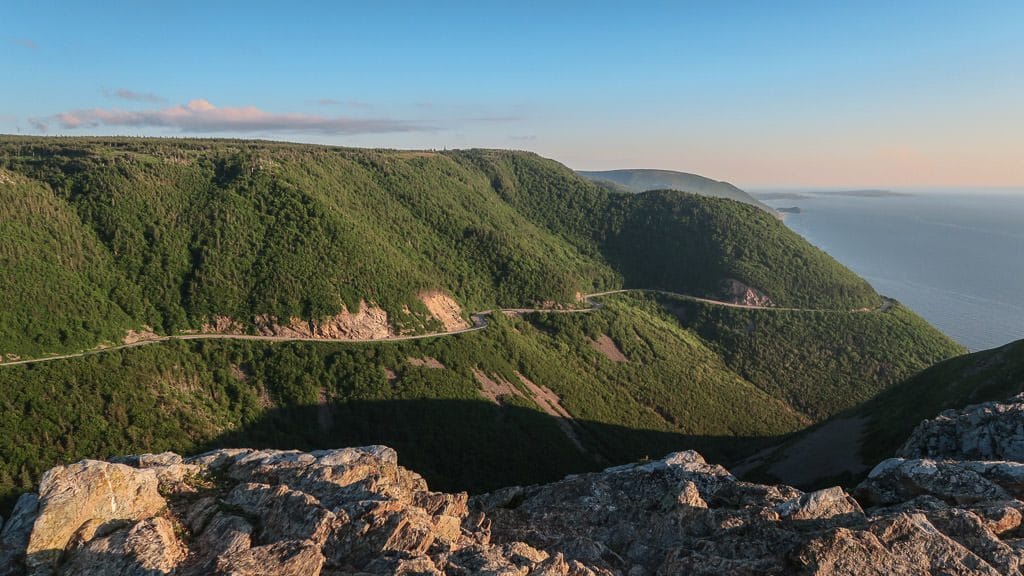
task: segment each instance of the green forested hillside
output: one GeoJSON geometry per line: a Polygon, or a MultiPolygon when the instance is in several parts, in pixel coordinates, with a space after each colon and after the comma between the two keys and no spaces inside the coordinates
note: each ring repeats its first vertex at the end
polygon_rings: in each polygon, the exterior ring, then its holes
{"type": "MultiPolygon", "coordinates": [[[[765,292],[776,304],[842,309],[876,305],[878,298],[866,283],[768,216],[739,203],[668,192],[635,195],[609,193],[558,164],[529,153],[478,151],[441,153],[381,151],[236,141],[116,139],[48,139],[0,138],[0,164],[13,182],[0,183],[4,195],[18,197],[19,214],[54,214],[42,227],[62,227],[62,238],[82,238],[88,270],[85,278],[73,261],[56,261],[33,271],[37,283],[25,283],[16,305],[1,312],[0,324],[23,326],[27,308],[40,309],[50,296],[39,286],[53,282],[68,294],[89,292],[104,321],[83,325],[80,315],[25,330],[39,338],[0,334],[0,352],[28,355],[76,349],[116,337],[117,331],[149,325],[164,333],[197,328],[213,315],[229,316],[245,324],[261,313],[281,317],[321,318],[369,302],[385,308],[396,323],[412,330],[424,328],[423,308],[416,295],[424,290],[445,289],[469,310],[550,301],[572,303],[576,294],[621,286],[654,287],[718,297],[725,279],[734,279],[765,292]],[[61,330],[74,336],[50,337],[61,330]]],[[[23,250],[45,253],[52,248],[36,237],[22,237],[23,250]]],[[[26,272],[9,267],[4,281],[20,284],[26,272]]]]}
{"type": "Polygon", "coordinates": [[[720,353],[728,366],[773,397],[783,399],[816,422],[863,403],[886,388],[915,374],[919,370],[966,350],[930,326],[907,308],[895,303],[887,312],[846,313],[831,311],[773,311],[716,306],[659,295],[658,300],[677,317],[682,325],[694,331],[720,353]]]}
{"type": "Polygon", "coordinates": [[[41,364],[0,368],[0,493],[27,488],[48,466],[80,458],[159,450],[197,451],[216,444],[313,448],[379,442],[396,446],[405,460],[439,487],[479,489],[550,479],[572,472],[659,454],[685,446],[697,448],[718,459],[736,458],[762,446],[762,441],[802,427],[807,421],[788,406],[732,372],[712,349],[655,308],[628,297],[610,299],[605,309],[587,314],[533,314],[524,319],[498,317],[486,331],[429,340],[378,344],[213,342],[172,342],[41,364]],[[521,376],[536,386],[548,388],[573,419],[566,421],[549,415],[521,376]],[[628,361],[614,361],[592,343],[608,338],[628,361]],[[487,399],[478,373],[502,387],[496,403],[487,399]]]}
{"type": "MultiPolygon", "coordinates": [[[[813,331],[829,330],[843,341],[866,337],[872,330],[892,331],[890,344],[913,347],[927,357],[949,355],[947,342],[926,326],[918,336],[898,340],[907,312],[847,313],[873,319],[844,322],[812,315],[800,323],[808,335],[794,343],[783,339],[772,347],[794,376],[793,388],[773,378],[778,365],[740,345],[740,354],[729,354],[724,341],[707,340],[680,321],[679,302],[628,295],[609,296],[599,311],[574,314],[530,314],[523,318],[496,317],[486,330],[455,336],[393,343],[272,343],[219,341],[171,342],[42,364],[0,367],[0,492],[9,495],[30,485],[48,466],[81,458],[167,449],[192,453],[216,445],[295,448],[315,448],[381,442],[398,448],[404,460],[441,488],[479,490],[506,484],[540,482],[569,473],[686,448],[697,449],[716,462],[733,463],[817,420],[806,415],[835,412],[838,396],[814,393],[813,381],[835,378],[852,386],[875,379],[874,365],[867,361],[859,379],[849,351],[816,345],[813,331]],[[790,358],[804,345],[812,346],[817,361],[795,366],[790,358]],[[569,419],[553,415],[536,389],[548,389],[569,419]],[[485,380],[499,387],[489,393],[485,380]]],[[[924,368],[927,359],[892,355],[893,378],[924,368]]]]}
{"type": "Polygon", "coordinates": [[[436,331],[419,296],[434,289],[450,293],[467,313],[495,307],[574,305],[579,294],[625,287],[652,288],[721,299],[726,281],[736,281],[767,295],[775,306],[809,311],[747,310],[632,295],[604,296],[600,311],[507,318],[497,313],[485,330],[425,340],[381,343],[174,341],[25,366],[0,366],[0,492],[27,487],[46,467],[76,458],[168,449],[189,452],[220,444],[312,448],[379,442],[391,445],[439,488],[479,489],[552,479],[562,474],[690,447],[727,464],[850,405],[960,349],[906,309],[874,310],[883,302],[868,284],[767,214],[746,204],[679,192],[614,193],[587,181],[558,163],[529,153],[497,151],[409,152],[222,140],[3,138],[0,145],[0,353],[26,356],[89,349],[147,325],[164,334],[198,329],[211,318],[228,316],[246,325],[262,314],[317,319],[370,303],[385,308],[395,326],[412,333],[436,331]]]}
{"type": "Polygon", "coordinates": [[[847,310],[881,305],[881,299],[867,283],[768,214],[746,204],[675,191],[652,191],[639,194],[616,193],[597,188],[558,163],[532,154],[485,150],[452,153],[459,159],[472,163],[488,174],[501,198],[534,221],[563,236],[585,252],[600,254],[622,277],[628,287],[660,289],[714,297],[721,295],[723,279],[734,279],[765,293],[778,306],[847,310]]]}
{"type": "Polygon", "coordinates": [[[90,228],[83,226],[76,212],[42,185],[0,171],[0,303],[0,354],[36,350],[59,350],[91,347],[100,339],[119,339],[135,317],[141,316],[139,293],[117,268],[109,252],[90,228]]]}

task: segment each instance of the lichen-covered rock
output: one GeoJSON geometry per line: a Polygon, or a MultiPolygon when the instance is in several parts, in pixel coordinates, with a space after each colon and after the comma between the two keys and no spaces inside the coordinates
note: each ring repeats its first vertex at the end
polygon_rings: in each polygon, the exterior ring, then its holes
{"type": "Polygon", "coordinates": [[[1024,462],[1024,393],[1005,401],[990,402],[969,406],[962,409],[944,411],[934,418],[921,422],[897,453],[898,458],[919,459],[923,458],[940,459],[1024,462]]]}
{"type": "Polygon", "coordinates": [[[1011,499],[1010,493],[994,481],[995,474],[987,473],[985,467],[973,466],[969,463],[949,461],[911,460],[892,458],[879,463],[856,489],[856,496],[871,506],[897,504],[926,494],[951,504],[963,505],[979,502],[1011,499]]]}
{"type": "Polygon", "coordinates": [[[1014,497],[1015,468],[994,462],[891,461],[878,468],[859,490],[874,507],[866,509],[839,487],[804,493],[790,487],[745,483],[693,452],[679,452],[655,461],[619,466],[541,486],[513,487],[477,496],[431,492],[421,476],[399,466],[394,451],[380,446],[307,453],[272,450],[221,450],[186,459],[170,454],[124,458],[117,464],[88,461],[52,470],[44,479],[36,509],[34,496],[24,497],[0,533],[0,551],[16,559],[5,568],[9,574],[237,575],[366,575],[649,576],[683,574],[914,574],[1019,574],[1024,561],[1024,540],[1018,539],[1024,505],[1014,497]],[[15,560],[33,549],[27,565],[15,560]]]}
{"type": "Polygon", "coordinates": [[[840,516],[850,515],[863,516],[863,512],[858,502],[839,487],[833,487],[805,494],[798,498],[782,503],[775,508],[781,517],[796,520],[824,520],[840,516]]]}

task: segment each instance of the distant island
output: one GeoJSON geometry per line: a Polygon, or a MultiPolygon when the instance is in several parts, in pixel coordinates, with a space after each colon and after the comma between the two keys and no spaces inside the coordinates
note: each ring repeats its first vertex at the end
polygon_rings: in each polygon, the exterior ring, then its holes
{"type": "Polygon", "coordinates": [[[910,194],[902,192],[898,192],[882,189],[855,189],[853,190],[825,190],[810,192],[811,195],[817,194],[826,195],[832,195],[858,197],[863,197],[867,198],[876,197],[903,196],[910,196],[910,194]]]}
{"type": "Polygon", "coordinates": [[[793,206],[795,207],[786,207],[776,208],[777,212],[789,214],[798,214],[802,213],[802,209],[799,207],[793,206]]]}
{"type": "Polygon", "coordinates": [[[849,190],[802,190],[798,191],[778,190],[749,191],[750,195],[762,201],[783,200],[795,200],[808,199],[817,196],[842,196],[868,198],[909,196],[913,194],[882,189],[853,189],[849,190]]]}

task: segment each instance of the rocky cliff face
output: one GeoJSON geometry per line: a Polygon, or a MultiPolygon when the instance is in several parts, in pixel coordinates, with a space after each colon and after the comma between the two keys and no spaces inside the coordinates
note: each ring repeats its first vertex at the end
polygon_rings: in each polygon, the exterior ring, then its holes
{"type": "Polygon", "coordinates": [[[0,532],[0,574],[246,575],[451,574],[528,575],[815,574],[1018,574],[1024,557],[1021,523],[1024,507],[1024,464],[893,459],[880,464],[854,493],[862,503],[838,487],[805,494],[793,488],[742,482],[694,452],[679,452],[659,460],[573,476],[549,485],[509,488],[473,498],[430,491],[422,477],[399,466],[393,449],[374,446],[317,452],[221,450],[186,459],[171,453],[124,458],[114,462],[85,461],[51,470],[42,479],[38,494],[24,495],[0,532]]]}

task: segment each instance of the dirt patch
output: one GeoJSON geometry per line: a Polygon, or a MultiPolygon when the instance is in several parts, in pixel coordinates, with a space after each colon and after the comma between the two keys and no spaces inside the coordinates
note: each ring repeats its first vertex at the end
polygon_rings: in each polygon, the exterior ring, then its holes
{"type": "Polygon", "coordinates": [[[389,368],[385,367],[383,368],[384,374],[389,384],[394,385],[398,382],[398,374],[393,370],[389,368]]]}
{"type": "Polygon", "coordinates": [[[294,338],[350,339],[355,340],[386,339],[399,335],[390,325],[387,312],[381,308],[373,306],[361,301],[359,309],[354,315],[344,308],[339,314],[323,320],[308,321],[295,317],[290,318],[287,324],[281,324],[277,318],[267,315],[256,316],[255,323],[257,333],[263,336],[294,338]]]}
{"type": "Polygon", "coordinates": [[[251,374],[251,367],[244,365],[237,365],[232,362],[229,366],[230,374],[236,379],[243,382],[247,381],[251,374]]]}
{"type": "Polygon", "coordinates": [[[318,394],[317,421],[321,431],[326,432],[330,431],[334,426],[333,414],[326,388],[320,387],[318,394]]]}
{"type": "Polygon", "coordinates": [[[123,344],[133,344],[139,342],[159,339],[159,335],[154,332],[152,328],[148,326],[144,326],[141,330],[137,331],[133,330],[128,330],[122,341],[123,344]]]}
{"type": "Polygon", "coordinates": [[[461,308],[455,300],[443,292],[437,291],[420,293],[419,297],[432,316],[440,322],[444,327],[445,331],[454,331],[471,327],[461,315],[461,308]]]}
{"type": "Polygon", "coordinates": [[[524,397],[523,393],[516,387],[512,384],[499,377],[493,379],[478,368],[474,368],[473,373],[476,379],[481,386],[481,394],[495,404],[502,405],[501,398],[505,396],[517,396],[524,397]]]}
{"type": "Polygon", "coordinates": [[[591,340],[590,343],[592,347],[613,362],[624,363],[629,362],[629,360],[610,337],[603,333],[597,340],[591,340]]]}
{"type": "Polygon", "coordinates": [[[547,387],[536,384],[517,371],[517,376],[530,393],[533,400],[542,411],[556,418],[559,426],[578,449],[585,452],[576,429],[577,424],[572,416],[561,404],[560,397],[547,387]]]}
{"type": "Polygon", "coordinates": [[[844,473],[858,474],[864,472],[869,467],[862,464],[860,456],[861,440],[867,418],[840,418],[826,424],[784,449],[779,459],[768,467],[767,472],[778,478],[784,483],[797,486],[808,485],[822,478],[840,475],[844,473]]]}
{"type": "Polygon", "coordinates": [[[434,369],[443,369],[446,367],[441,362],[430,356],[421,358],[407,357],[407,361],[411,366],[424,367],[434,369]]]}
{"type": "Polygon", "coordinates": [[[544,412],[552,416],[565,418],[571,420],[572,416],[561,406],[559,397],[547,387],[538,385],[533,382],[520,373],[516,372],[517,376],[530,392],[533,400],[544,412]]]}

